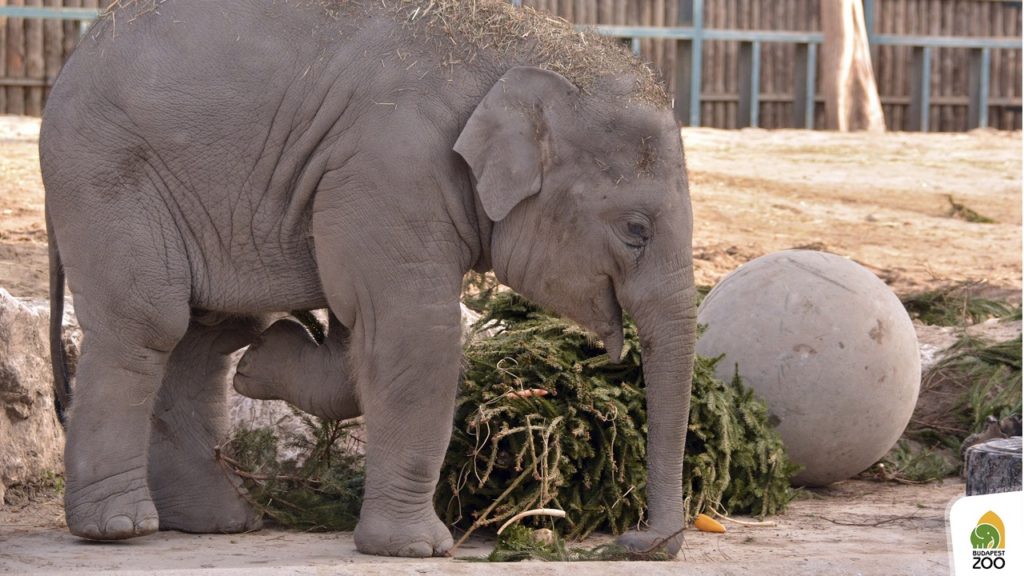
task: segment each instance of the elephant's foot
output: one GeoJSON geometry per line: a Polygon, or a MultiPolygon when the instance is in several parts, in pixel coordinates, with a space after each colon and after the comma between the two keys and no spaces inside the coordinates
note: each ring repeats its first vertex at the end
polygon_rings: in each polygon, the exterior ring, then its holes
{"type": "Polygon", "coordinates": [[[683,535],[681,531],[653,530],[643,531],[628,531],[617,538],[616,543],[632,552],[643,553],[650,553],[661,552],[673,557],[677,555],[682,545],[683,535]]]}
{"type": "Polygon", "coordinates": [[[190,533],[238,533],[259,530],[262,526],[262,516],[235,492],[222,500],[213,501],[204,494],[203,500],[208,506],[186,500],[187,504],[177,505],[168,504],[160,507],[160,530],[175,530],[190,533]]]}
{"type": "Polygon", "coordinates": [[[81,489],[69,488],[65,496],[66,517],[69,530],[73,535],[92,540],[120,540],[155,533],[159,526],[158,514],[147,489],[145,478],[123,479],[126,474],[114,476],[81,489]]]}
{"type": "Polygon", "coordinates": [[[407,557],[421,557],[442,556],[454,545],[450,531],[432,510],[425,510],[422,520],[412,521],[390,518],[380,515],[369,513],[364,508],[354,534],[354,538],[357,550],[364,554],[407,557]]]}
{"type": "MultiPolygon", "coordinates": [[[[176,530],[189,533],[234,533],[254,531],[262,528],[262,516],[250,504],[244,496],[240,481],[213,461],[211,448],[209,457],[202,459],[171,459],[179,468],[161,466],[151,459],[150,483],[155,504],[159,513],[159,530],[176,530]]],[[[172,450],[163,450],[163,456],[175,456],[172,450]]]]}

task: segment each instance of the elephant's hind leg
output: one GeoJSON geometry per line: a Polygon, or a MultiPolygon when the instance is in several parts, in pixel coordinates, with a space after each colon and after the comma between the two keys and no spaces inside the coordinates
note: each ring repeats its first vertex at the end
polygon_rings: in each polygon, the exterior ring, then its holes
{"type": "Polygon", "coordinates": [[[145,284],[154,276],[165,279],[169,276],[163,266],[155,273],[154,260],[135,260],[117,250],[131,245],[113,242],[110,256],[75,254],[76,250],[69,245],[70,261],[86,265],[67,269],[75,296],[76,310],[85,335],[68,424],[65,457],[66,480],[65,509],[69,530],[77,536],[98,540],[118,540],[152,533],[158,529],[158,515],[147,484],[147,454],[152,409],[171,351],[186,329],[188,321],[188,289],[167,285],[152,287],[145,284]]]}
{"type": "Polygon", "coordinates": [[[292,319],[283,319],[272,325],[246,353],[240,361],[234,382],[235,389],[240,393],[251,398],[284,400],[304,411],[325,419],[342,420],[359,416],[362,412],[347,360],[349,331],[331,314],[326,340],[318,346],[302,325],[292,319]]]}
{"type": "Polygon", "coordinates": [[[215,458],[215,447],[227,440],[229,425],[227,398],[228,374],[231,365],[230,354],[251,343],[266,325],[259,319],[205,314],[193,318],[185,335],[172,352],[164,380],[155,403],[149,453],[149,484],[160,519],[160,529],[200,533],[229,533],[253,530],[260,527],[260,518],[243,497],[239,479],[225,470],[215,458]]]}

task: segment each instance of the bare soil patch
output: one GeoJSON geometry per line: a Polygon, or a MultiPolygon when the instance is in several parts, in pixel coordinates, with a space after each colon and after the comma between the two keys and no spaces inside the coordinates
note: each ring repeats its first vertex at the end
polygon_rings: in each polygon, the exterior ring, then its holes
{"type": "MultiPolygon", "coordinates": [[[[771,518],[777,525],[769,527],[750,527],[726,523],[726,534],[713,534],[687,529],[679,560],[669,563],[646,563],[642,569],[649,576],[721,574],[750,575],[843,574],[929,576],[947,573],[949,560],[945,524],[948,504],[964,492],[959,481],[913,486],[853,480],[803,494],[785,514],[771,518]]],[[[209,574],[434,574],[577,575],[582,567],[571,564],[480,564],[443,559],[409,560],[360,556],[355,550],[351,533],[312,534],[270,528],[244,535],[192,535],[168,532],[120,543],[94,544],[75,538],[62,528],[60,501],[51,493],[30,504],[0,507],[0,574],[84,573],[209,574]]],[[[607,562],[582,568],[600,575],[636,574],[637,563],[607,562]]],[[[490,538],[474,538],[459,550],[458,558],[486,556],[494,544],[490,538]]],[[[598,535],[581,544],[592,547],[610,540],[598,535]]]]}
{"type": "MultiPolygon", "coordinates": [[[[875,272],[900,295],[964,280],[985,281],[1001,292],[1019,293],[1021,286],[1021,134],[982,130],[964,134],[921,134],[899,133],[877,135],[798,131],[683,129],[693,199],[695,265],[698,284],[711,285],[745,261],[777,250],[798,247],[826,250],[852,258],[875,272]],[[951,216],[950,197],[995,222],[975,223],[951,216]]],[[[43,190],[38,168],[38,119],[0,116],[0,284],[18,297],[45,297],[47,284],[43,190]]]]}
{"type": "Polygon", "coordinates": [[[685,129],[683,133],[690,175],[694,209],[696,270],[699,284],[711,284],[746,260],[781,249],[806,246],[847,256],[874,271],[900,295],[964,280],[985,281],[995,287],[1019,293],[1021,281],[1021,134],[979,130],[965,134],[920,134],[898,133],[879,135],[791,131],[685,129]],[[989,224],[970,222],[951,216],[950,198],[996,221],[989,224]]]}
{"type": "Polygon", "coordinates": [[[5,116],[0,116],[0,286],[19,297],[46,297],[48,281],[48,261],[46,249],[46,234],[43,207],[43,191],[38,159],[38,142],[39,124],[37,119],[5,116]]]}

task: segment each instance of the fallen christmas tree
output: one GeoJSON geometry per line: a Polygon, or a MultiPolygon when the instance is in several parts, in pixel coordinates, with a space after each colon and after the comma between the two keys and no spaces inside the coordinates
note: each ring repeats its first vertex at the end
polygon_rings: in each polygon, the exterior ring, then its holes
{"type": "MultiPolygon", "coordinates": [[[[569,539],[580,539],[597,530],[619,533],[642,523],[646,491],[646,424],[640,349],[635,326],[627,322],[623,361],[612,365],[600,344],[576,325],[547,314],[513,293],[502,293],[478,300],[483,315],[476,328],[492,334],[474,339],[467,345],[465,367],[456,409],[455,426],[435,500],[439,515],[452,526],[470,529],[495,525],[522,511],[540,507],[559,508],[568,513],[560,531],[569,539]]],[[[728,384],[714,377],[715,359],[696,358],[684,473],[684,493],[689,517],[708,510],[764,516],[782,511],[792,496],[789,479],[796,469],[785,456],[780,438],[767,424],[767,408],[737,381],[728,384]]],[[[361,482],[362,469],[337,441],[325,450],[323,438],[331,438],[337,425],[325,422],[313,427],[315,441],[305,462],[278,464],[270,447],[277,439],[265,433],[242,432],[224,447],[226,463],[243,477],[253,502],[282,524],[311,529],[350,529],[360,504],[351,494],[361,482]],[[333,522],[322,513],[332,509],[339,521],[333,522]]],[[[524,523],[549,524],[550,520],[532,518],[524,523]]]]}
{"type": "MultiPolygon", "coordinates": [[[[450,524],[466,527],[496,524],[524,510],[541,507],[559,508],[567,512],[564,534],[574,540],[598,530],[620,533],[641,523],[646,502],[646,422],[639,338],[634,324],[626,323],[623,361],[614,365],[594,338],[574,324],[545,313],[514,293],[503,293],[486,300],[478,328],[496,333],[473,341],[466,350],[466,366],[456,409],[455,428],[435,502],[441,515],[450,524]]],[[[727,513],[750,513],[762,516],[781,511],[790,500],[789,478],[795,470],[785,456],[779,436],[768,425],[766,407],[738,382],[724,383],[714,377],[715,359],[696,358],[684,470],[684,493],[689,517],[710,509],[727,513]]]]}

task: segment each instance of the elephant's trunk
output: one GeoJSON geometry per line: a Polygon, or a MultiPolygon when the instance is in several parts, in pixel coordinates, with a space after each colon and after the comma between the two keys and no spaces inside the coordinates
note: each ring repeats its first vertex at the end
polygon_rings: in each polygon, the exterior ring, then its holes
{"type": "Polygon", "coordinates": [[[684,446],[689,414],[696,326],[695,295],[692,267],[688,264],[674,267],[670,273],[658,275],[653,295],[649,283],[642,291],[626,287],[620,297],[624,308],[636,320],[642,347],[648,426],[647,456],[648,468],[648,505],[650,530],[664,536],[675,534],[674,538],[665,543],[667,550],[674,555],[681,543],[681,535],[677,534],[684,522],[682,483],[684,446]]]}

